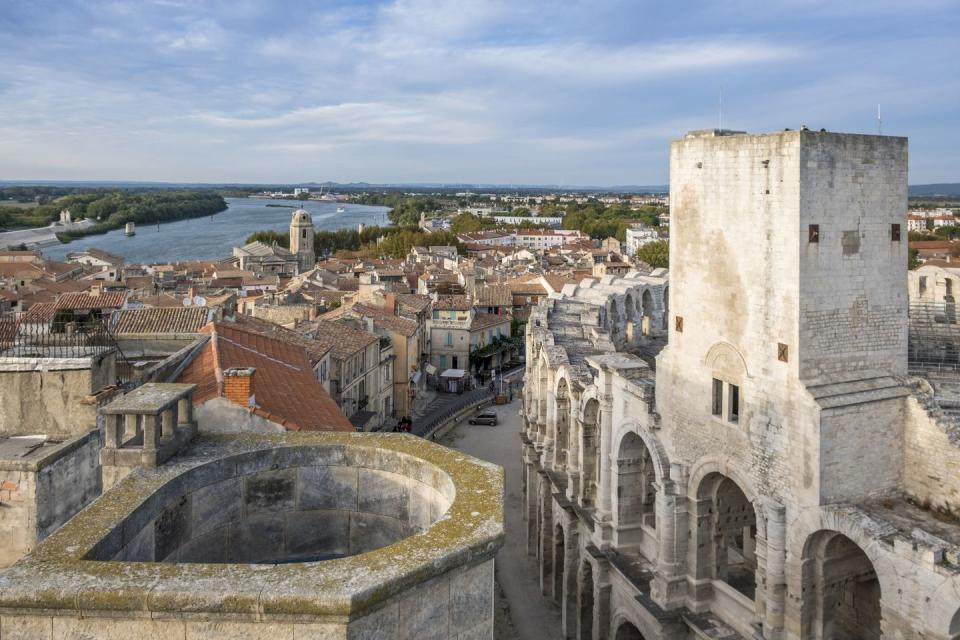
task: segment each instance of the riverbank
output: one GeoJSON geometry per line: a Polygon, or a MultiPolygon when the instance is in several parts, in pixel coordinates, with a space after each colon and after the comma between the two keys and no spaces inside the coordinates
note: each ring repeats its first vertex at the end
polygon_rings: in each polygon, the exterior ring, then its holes
{"type": "Polygon", "coordinates": [[[81,230],[96,225],[93,221],[83,220],[78,222],[64,223],[56,222],[44,227],[14,230],[0,233],[0,247],[17,247],[24,246],[29,249],[61,244],[58,234],[65,232],[81,230]]]}
{"type": "MultiPolygon", "coordinates": [[[[71,242],[43,248],[43,255],[49,259],[62,260],[68,252],[97,248],[125,258],[128,262],[144,264],[191,260],[213,260],[230,256],[233,247],[241,246],[252,233],[266,229],[288,234],[292,210],[280,208],[268,208],[262,200],[243,198],[226,198],[227,209],[214,215],[165,223],[158,228],[155,222],[138,223],[136,236],[125,237],[122,227],[104,234],[87,236],[71,242]]],[[[359,223],[366,226],[383,225],[386,219],[387,208],[346,204],[346,212],[337,213],[337,203],[305,202],[303,206],[312,216],[317,231],[356,230],[359,223]]]]}
{"type": "Polygon", "coordinates": [[[154,194],[139,194],[133,195],[113,194],[102,200],[98,200],[88,204],[83,212],[87,219],[97,219],[101,221],[89,227],[65,231],[56,235],[61,241],[67,242],[89,235],[104,234],[123,227],[130,222],[140,225],[161,224],[210,216],[226,210],[227,204],[223,197],[215,193],[193,192],[166,192],[154,194]]]}

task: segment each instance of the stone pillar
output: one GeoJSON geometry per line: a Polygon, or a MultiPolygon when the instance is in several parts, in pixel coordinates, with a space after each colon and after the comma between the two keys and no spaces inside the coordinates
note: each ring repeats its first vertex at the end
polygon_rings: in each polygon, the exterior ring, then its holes
{"type": "Polygon", "coordinates": [[[784,637],[786,598],[786,573],[785,569],[786,555],[786,510],[782,505],[771,504],[765,508],[766,524],[766,614],[764,622],[764,637],[773,640],[779,640],[784,637]]]}
{"type": "Polygon", "coordinates": [[[597,499],[597,519],[602,529],[602,540],[607,543],[612,537],[612,506],[613,468],[612,451],[613,426],[612,422],[613,408],[613,396],[605,393],[600,396],[600,420],[599,431],[600,471],[599,475],[600,481],[597,499]]]}
{"type": "Polygon", "coordinates": [[[673,480],[665,480],[656,489],[656,509],[658,544],[657,570],[651,589],[651,596],[662,608],[669,610],[682,606],[685,593],[686,580],[684,574],[687,533],[687,516],[685,506],[686,498],[673,480]]]}
{"type": "Polygon", "coordinates": [[[135,414],[127,414],[123,416],[125,423],[123,437],[122,435],[123,440],[128,440],[136,437],[139,433],[139,416],[135,414]]]}
{"type": "Polygon", "coordinates": [[[540,568],[540,583],[542,595],[549,597],[552,592],[553,574],[553,529],[551,484],[546,474],[541,474],[541,493],[540,540],[539,548],[540,568]]]}
{"type": "Polygon", "coordinates": [[[105,447],[112,449],[121,447],[124,435],[123,415],[107,415],[105,421],[105,447]]]}
{"type": "Polygon", "coordinates": [[[577,627],[578,611],[578,593],[577,578],[579,563],[579,550],[576,520],[572,525],[568,527],[565,542],[564,557],[563,592],[560,599],[561,611],[561,630],[564,638],[571,638],[575,636],[577,627]]]}
{"type": "Polygon", "coordinates": [[[165,410],[161,413],[161,438],[169,438],[173,437],[175,428],[178,423],[178,414],[177,405],[173,405],[165,410]]]}
{"type": "Polygon", "coordinates": [[[179,421],[178,424],[185,425],[191,423],[193,419],[192,416],[193,409],[192,398],[192,394],[189,394],[179,400],[178,401],[178,417],[179,421]]]}
{"type": "Polygon", "coordinates": [[[159,414],[151,414],[142,416],[143,432],[143,448],[146,450],[156,450],[159,435],[161,427],[160,423],[161,421],[159,414]]]}
{"type": "MultiPolygon", "coordinates": [[[[575,502],[579,500],[581,493],[580,487],[582,482],[581,475],[581,471],[583,467],[582,458],[583,454],[582,449],[582,432],[583,426],[578,410],[575,418],[571,420],[567,468],[568,482],[566,496],[571,502],[575,502]]],[[[578,400],[574,406],[579,406],[578,400]]]]}

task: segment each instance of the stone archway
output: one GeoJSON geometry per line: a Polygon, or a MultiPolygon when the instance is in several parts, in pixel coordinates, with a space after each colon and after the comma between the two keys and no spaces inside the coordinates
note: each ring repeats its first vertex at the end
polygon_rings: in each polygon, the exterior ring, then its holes
{"type": "Polygon", "coordinates": [[[563,588],[565,565],[564,559],[565,551],[565,536],[563,528],[558,523],[555,528],[554,537],[554,553],[553,564],[554,568],[553,577],[553,599],[562,605],[563,601],[563,588]]]}
{"type": "Polygon", "coordinates": [[[595,601],[594,592],[594,581],[592,565],[588,562],[584,561],[581,566],[579,584],[579,607],[578,623],[577,627],[578,631],[576,636],[578,640],[594,640],[593,626],[595,601]]]}
{"type": "Polygon", "coordinates": [[[614,640],[645,640],[644,637],[638,629],[631,623],[627,621],[623,621],[618,627],[615,633],[614,640]]]}
{"type": "Polygon", "coordinates": [[[583,410],[582,424],[581,467],[582,480],[581,501],[584,506],[591,506],[595,505],[599,483],[599,474],[600,466],[599,459],[600,409],[598,399],[590,398],[586,403],[583,410]]]}
{"type": "Polygon", "coordinates": [[[710,472],[701,480],[697,493],[697,540],[698,544],[697,571],[698,577],[707,578],[724,582],[752,601],[756,598],[757,542],[757,517],[754,507],[738,484],[733,479],[716,472],[710,472]]]}
{"type": "Polygon", "coordinates": [[[960,640],[960,609],[954,615],[951,620],[949,628],[949,634],[950,640],[960,640]]]}
{"type": "MultiPolygon", "coordinates": [[[[803,623],[803,637],[815,640],[879,640],[881,636],[881,588],[873,563],[862,549],[848,537],[835,531],[821,530],[810,537],[804,548],[804,567],[803,574],[805,596],[803,623]]],[[[956,619],[951,624],[951,633],[960,632],[960,624],[956,619]]]]}
{"type": "Polygon", "coordinates": [[[662,326],[662,330],[666,331],[668,330],[669,312],[669,286],[665,286],[663,290],[663,307],[662,326]]]}
{"type": "Polygon", "coordinates": [[[644,289],[641,300],[642,306],[642,333],[645,335],[649,335],[653,329],[653,320],[654,304],[652,295],[649,289],[644,289]]]}
{"type": "Polygon", "coordinates": [[[554,447],[555,453],[554,460],[556,468],[561,469],[566,466],[569,451],[571,392],[566,378],[561,377],[556,387],[555,430],[555,438],[554,447]]]}
{"type": "Polygon", "coordinates": [[[639,526],[644,525],[656,528],[655,502],[656,496],[656,476],[651,453],[642,438],[634,432],[627,432],[621,440],[617,455],[617,470],[616,505],[618,538],[621,544],[639,541],[642,534],[639,526]]]}

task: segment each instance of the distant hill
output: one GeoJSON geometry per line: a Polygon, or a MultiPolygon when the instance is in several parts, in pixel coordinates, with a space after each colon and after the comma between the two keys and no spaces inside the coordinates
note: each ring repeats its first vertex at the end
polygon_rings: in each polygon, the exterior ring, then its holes
{"type": "Polygon", "coordinates": [[[960,183],[936,183],[938,184],[910,185],[908,189],[909,197],[936,196],[960,197],[960,183]]]}

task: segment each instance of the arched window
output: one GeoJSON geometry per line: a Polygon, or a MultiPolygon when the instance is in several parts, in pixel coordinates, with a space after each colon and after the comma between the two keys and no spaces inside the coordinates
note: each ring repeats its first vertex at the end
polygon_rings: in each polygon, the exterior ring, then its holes
{"type": "MultiPolygon", "coordinates": [[[[803,636],[817,640],[847,639],[856,640],[879,640],[881,636],[881,589],[873,564],[861,548],[849,538],[835,531],[822,530],[812,535],[804,548],[804,631],[803,636]]],[[[955,633],[953,623],[950,632],[955,633]]]]}

